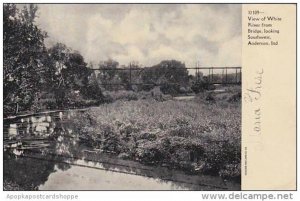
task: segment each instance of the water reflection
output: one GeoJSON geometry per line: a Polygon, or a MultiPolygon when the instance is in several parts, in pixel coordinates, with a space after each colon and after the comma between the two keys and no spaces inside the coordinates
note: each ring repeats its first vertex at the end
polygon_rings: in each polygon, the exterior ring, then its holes
{"type": "Polygon", "coordinates": [[[239,189],[239,186],[228,182],[225,186],[221,179],[216,177],[188,175],[182,172],[160,167],[151,167],[143,165],[137,162],[119,159],[112,155],[102,153],[80,142],[72,117],[78,113],[71,111],[66,113],[59,112],[37,116],[31,116],[4,121],[4,185],[6,190],[85,190],[125,190],[155,190],[212,190],[239,189]]]}
{"type": "Polygon", "coordinates": [[[69,123],[70,115],[64,115],[60,112],[51,114],[13,119],[13,120],[4,120],[4,179],[5,183],[12,184],[20,190],[37,190],[39,186],[47,181],[50,174],[56,171],[55,165],[61,170],[66,170],[71,167],[67,162],[71,163],[73,154],[75,154],[77,145],[76,138],[70,137],[70,133],[67,128],[69,123]],[[57,156],[60,154],[67,156],[67,160],[57,156]]]}

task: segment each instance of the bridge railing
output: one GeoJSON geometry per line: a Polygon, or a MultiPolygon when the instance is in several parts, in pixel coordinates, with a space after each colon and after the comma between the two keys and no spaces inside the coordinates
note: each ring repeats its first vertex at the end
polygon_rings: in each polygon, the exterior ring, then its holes
{"type": "MultiPolygon", "coordinates": [[[[155,69],[148,67],[141,68],[133,67],[129,66],[128,68],[108,68],[92,69],[94,72],[98,82],[98,84],[106,87],[113,86],[115,87],[120,86],[125,86],[132,87],[133,85],[140,86],[160,86],[166,83],[162,80],[166,75],[162,74],[156,75],[155,73],[150,75],[156,78],[155,80],[149,79],[144,76],[148,76],[147,75],[146,71],[151,71],[155,72],[155,69]]],[[[194,80],[192,82],[205,81],[210,84],[222,84],[226,85],[233,84],[241,84],[241,78],[242,76],[241,67],[188,67],[184,69],[186,69],[190,78],[194,80]]],[[[167,81],[168,85],[180,85],[183,83],[177,80],[176,82],[167,81]]],[[[169,67],[169,70],[172,69],[176,70],[178,67],[169,67]]]]}

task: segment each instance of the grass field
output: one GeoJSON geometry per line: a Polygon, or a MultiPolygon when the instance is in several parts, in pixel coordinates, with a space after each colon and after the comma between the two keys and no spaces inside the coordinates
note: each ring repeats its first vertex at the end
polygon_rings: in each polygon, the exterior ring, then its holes
{"type": "Polygon", "coordinates": [[[153,99],[126,101],[120,100],[110,104],[104,104],[99,107],[90,109],[81,116],[74,117],[74,124],[80,134],[80,138],[90,146],[103,150],[105,152],[111,152],[117,154],[120,158],[134,160],[148,164],[165,166],[176,169],[181,169],[194,174],[202,173],[204,174],[219,175],[225,178],[239,180],[240,176],[241,110],[240,100],[236,100],[236,90],[230,91],[222,95],[200,94],[194,100],[186,101],[182,101],[170,100],[161,102],[153,99]]]}

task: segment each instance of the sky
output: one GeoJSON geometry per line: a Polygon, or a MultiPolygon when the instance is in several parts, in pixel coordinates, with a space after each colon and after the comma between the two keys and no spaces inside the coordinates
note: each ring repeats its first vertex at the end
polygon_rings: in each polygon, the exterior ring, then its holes
{"type": "Polygon", "coordinates": [[[38,18],[36,22],[40,28],[47,32],[49,36],[46,40],[47,47],[50,47],[58,42],[63,43],[72,49],[80,52],[84,57],[86,62],[97,64],[101,61],[112,59],[117,61],[122,65],[127,65],[130,61],[135,61],[144,66],[149,66],[154,65],[163,60],[168,60],[173,59],[185,62],[186,66],[193,67],[197,61],[202,66],[241,66],[241,51],[242,39],[241,35],[242,25],[242,15],[241,5],[235,4],[124,4],[39,4],[38,18]]]}

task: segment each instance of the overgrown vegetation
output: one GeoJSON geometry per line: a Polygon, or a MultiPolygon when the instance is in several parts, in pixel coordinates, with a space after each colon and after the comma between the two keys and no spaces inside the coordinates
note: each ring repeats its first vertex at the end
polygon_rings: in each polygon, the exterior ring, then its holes
{"type": "Polygon", "coordinates": [[[214,97],[216,101],[212,102],[206,99],[208,94],[202,94],[192,101],[179,101],[171,100],[160,102],[151,99],[130,101],[118,101],[89,110],[81,116],[75,117],[74,121],[80,135],[80,139],[90,146],[100,149],[105,152],[112,152],[122,158],[136,160],[144,163],[167,166],[173,168],[185,170],[190,173],[202,173],[222,176],[224,178],[240,180],[240,163],[241,123],[240,102],[229,102],[229,98],[235,94],[227,94],[228,98],[214,97]]]}
{"type": "Polygon", "coordinates": [[[171,100],[172,98],[172,96],[167,94],[162,93],[162,92],[159,87],[155,87],[149,91],[130,91],[126,90],[108,91],[104,91],[103,94],[105,98],[105,102],[107,103],[111,103],[116,101],[119,100],[127,101],[145,99],[152,99],[158,101],[162,101],[171,100]]]}

